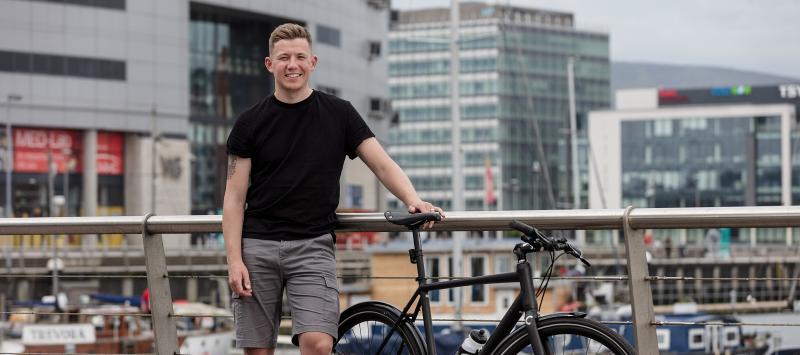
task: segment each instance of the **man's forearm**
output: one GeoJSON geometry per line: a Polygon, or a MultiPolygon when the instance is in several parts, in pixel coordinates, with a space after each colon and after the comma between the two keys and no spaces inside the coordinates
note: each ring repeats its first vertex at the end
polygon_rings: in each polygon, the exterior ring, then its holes
{"type": "Polygon", "coordinates": [[[375,174],[382,183],[390,192],[404,203],[409,206],[419,200],[417,193],[408,177],[398,165],[392,161],[390,165],[388,163],[386,167],[375,174]]]}
{"type": "Polygon", "coordinates": [[[242,231],[242,227],[244,212],[244,208],[239,206],[225,206],[223,212],[223,217],[222,226],[228,263],[242,261],[241,247],[242,231]]]}

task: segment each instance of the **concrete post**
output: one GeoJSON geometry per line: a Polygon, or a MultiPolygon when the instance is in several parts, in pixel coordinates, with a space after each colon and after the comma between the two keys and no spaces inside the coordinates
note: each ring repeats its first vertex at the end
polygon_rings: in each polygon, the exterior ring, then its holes
{"type": "Polygon", "coordinates": [[[178,353],[178,343],[176,323],[173,314],[172,298],[167,271],[164,247],[161,235],[150,234],[147,229],[147,221],[152,214],[147,214],[144,218],[142,224],[142,233],[150,300],[156,355],[170,355],[178,353]]]}
{"type": "Polygon", "coordinates": [[[648,266],[645,254],[644,231],[635,229],[631,225],[630,214],[634,207],[628,206],[625,211],[623,218],[628,273],[629,277],[629,288],[634,328],[634,337],[638,354],[658,354],[658,346],[656,332],[656,328],[653,324],[655,319],[650,281],[646,279],[648,275],[648,266]]]}

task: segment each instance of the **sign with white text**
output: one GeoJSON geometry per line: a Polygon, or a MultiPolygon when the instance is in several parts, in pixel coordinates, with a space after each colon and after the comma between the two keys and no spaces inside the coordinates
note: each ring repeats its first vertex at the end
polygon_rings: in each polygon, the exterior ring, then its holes
{"type": "Polygon", "coordinates": [[[91,324],[54,324],[40,325],[32,324],[23,326],[22,335],[22,343],[25,345],[52,345],[75,344],[88,344],[95,343],[96,339],[95,334],[95,327],[91,324]]]}

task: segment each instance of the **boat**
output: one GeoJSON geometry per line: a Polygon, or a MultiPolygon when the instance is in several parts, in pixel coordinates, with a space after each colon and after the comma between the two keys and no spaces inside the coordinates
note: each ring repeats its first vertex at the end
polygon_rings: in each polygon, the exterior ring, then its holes
{"type": "MultiPolygon", "coordinates": [[[[691,304],[678,304],[673,307],[673,313],[657,315],[654,320],[670,324],[657,327],[656,331],[659,353],[663,355],[713,355],[718,354],[741,355],[764,355],[769,347],[766,340],[755,335],[744,334],[740,320],[733,316],[697,312],[696,307],[691,304]]],[[[617,306],[614,312],[600,311],[594,310],[589,313],[591,317],[601,321],[628,322],[632,320],[630,305],[617,306]]],[[[634,329],[633,324],[621,324],[613,323],[608,326],[624,337],[630,343],[635,346],[634,329]]]]}
{"type": "Polygon", "coordinates": [[[777,349],[769,351],[766,355],[800,355],[800,347],[797,347],[794,346],[790,347],[784,347],[777,349]]]}
{"type": "MultiPolygon", "coordinates": [[[[37,302],[15,303],[8,321],[3,327],[4,339],[0,347],[15,350],[8,352],[41,353],[154,353],[154,336],[147,312],[134,305],[131,297],[107,295],[92,295],[90,303],[71,305],[64,301],[52,302],[52,298],[37,302]],[[64,313],[59,315],[49,315],[40,313],[64,313]]],[[[202,303],[177,300],[173,303],[180,353],[206,355],[227,354],[234,337],[232,319],[230,311],[202,303]],[[200,313],[208,317],[197,317],[200,313]]]]}

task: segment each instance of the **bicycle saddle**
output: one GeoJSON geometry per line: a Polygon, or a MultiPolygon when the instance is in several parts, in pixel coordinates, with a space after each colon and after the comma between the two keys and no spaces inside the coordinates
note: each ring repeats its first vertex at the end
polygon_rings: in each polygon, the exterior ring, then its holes
{"type": "Polygon", "coordinates": [[[435,212],[433,213],[400,214],[394,214],[390,210],[384,213],[385,219],[391,223],[404,226],[410,228],[417,227],[431,221],[441,221],[441,215],[435,212]]]}

